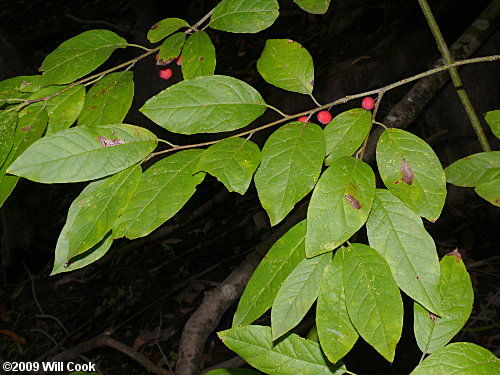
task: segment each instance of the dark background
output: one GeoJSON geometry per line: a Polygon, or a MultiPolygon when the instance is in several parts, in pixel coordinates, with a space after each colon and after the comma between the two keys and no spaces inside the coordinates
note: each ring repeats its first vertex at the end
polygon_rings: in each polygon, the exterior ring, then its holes
{"type": "MultiPolygon", "coordinates": [[[[22,180],[1,210],[2,258],[0,301],[0,329],[16,334],[0,334],[0,360],[42,360],[107,330],[113,330],[113,337],[139,351],[155,362],[163,357],[174,367],[182,327],[200,302],[205,292],[218,285],[243,258],[272,231],[253,188],[244,196],[225,194],[221,184],[208,176],[195,195],[176,217],[164,224],[175,229],[167,237],[153,236],[137,241],[116,241],[109,253],[99,262],[76,272],[49,277],[55,245],[69,206],[85,184],[42,185],[22,180]],[[193,218],[191,213],[214,197],[219,198],[204,216],[193,218]]],[[[439,54],[416,0],[335,0],[326,15],[310,15],[302,11],[291,1],[280,1],[281,15],[272,27],[257,34],[233,34],[207,29],[217,51],[217,73],[234,76],[249,83],[261,92],[266,101],[287,113],[296,113],[315,106],[308,98],[271,87],[259,77],[255,65],[267,38],[288,38],[300,42],[312,54],[315,65],[315,95],[321,103],[381,86],[429,69],[439,54]]],[[[118,1],[2,1],[0,5],[0,80],[19,75],[35,74],[45,56],[67,39],[89,29],[104,28],[114,31],[130,42],[150,46],[145,37],[152,24],[166,17],[180,17],[193,24],[216,5],[217,1],[118,1]]],[[[449,186],[449,195],[440,221],[425,226],[435,239],[440,257],[458,246],[471,275],[477,298],[468,328],[456,336],[461,341],[474,341],[499,355],[498,307],[500,303],[498,283],[498,244],[499,210],[476,196],[472,190],[449,186]]],[[[448,84],[429,104],[408,130],[429,141],[445,166],[457,159],[481,150],[454,90],[448,84]]],[[[147,99],[182,78],[180,69],[172,64],[175,76],[167,82],[158,77],[158,69],[152,56],[136,64],[134,70],[135,98],[126,122],[146,127],[176,144],[186,144],[221,137],[217,135],[182,136],[168,133],[150,122],[137,110],[147,99]]],[[[349,369],[359,374],[408,374],[421,357],[412,334],[411,304],[407,303],[405,329],[392,367],[361,340],[346,360],[349,369]]],[[[500,63],[494,62],[469,66],[461,70],[462,79],[478,114],[500,107],[500,63]]],[[[481,0],[461,1],[429,1],[447,41],[450,46],[490,2],[481,0]]],[[[85,353],[86,357],[98,363],[103,374],[147,373],[140,365],[113,349],[103,347],[85,353]]],[[[232,356],[213,334],[206,347],[205,367],[210,367],[232,356]]],[[[392,90],[384,97],[379,114],[381,119],[410,88],[411,84],[392,90]]],[[[142,53],[139,49],[128,48],[114,53],[102,69],[113,66],[142,53]]],[[[498,29],[474,56],[500,53],[500,37],[498,29]]],[[[331,109],[334,114],[360,105],[359,100],[331,109]]],[[[251,138],[261,146],[270,132],[262,132],[251,138]]],[[[219,330],[229,327],[233,309],[222,320],[219,330]]],[[[251,126],[262,124],[276,118],[271,112],[251,126]]],[[[499,144],[486,128],[493,146],[497,149],[499,144]]],[[[260,324],[270,324],[266,315],[260,324]]]]}

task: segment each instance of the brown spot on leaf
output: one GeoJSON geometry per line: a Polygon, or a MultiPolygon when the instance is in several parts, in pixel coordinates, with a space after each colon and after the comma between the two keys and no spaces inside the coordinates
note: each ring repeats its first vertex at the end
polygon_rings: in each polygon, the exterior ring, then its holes
{"type": "Polygon", "coordinates": [[[285,69],[289,69],[289,66],[285,64],[284,67],[285,69]]]}
{"type": "Polygon", "coordinates": [[[85,199],[84,199],[80,201],[79,201],[78,205],[80,206],[78,207],[83,207],[83,206],[85,203],[85,199]]]}
{"type": "Polygon", "coordinates": [[[313,86],[314,86],[314,82],[315,84],[314,80],[311,80],[310,85],[313,86]]]}
{"type": "Polygon", "coordinates": [[[204,59],[204,57],[200,56],[199,59],[199,61],[203,61],[204,59]]]}
{"type": "Polygon", "coordinates": [[[156,23],[152,25],[150,29],[150,30],[154,30],[158,28],[158,23],[156,23]]]}
{"type": "Polygon", "coordinates": [[[420,279],[420,276],[418,275],[417,274],[416,279],[420,279]]]}
{"type": "Polygon", "coordinates": [[[97,108],[98,107],[94,105],[88,108],[92,110],[97,108]]]}
{"type": "Polygon", "coordinates": [[[430,312],[428,313],[430,318],[433,322],[436,322],[437,320],[437,316],[434,314],[430,312]]]}
{"type": "Polygon", "coordinates": [[[467,161],[471,159],[470,156],[468,156],[464,158],[466,159],[464,160],[468,160],[467,161]]]}
{"type": "Polygon", "coordinates": [[[360,203],[356,198],[351,195],[347,194],[344,195],[345,198],[354,209],[359,210],[361,207],[360,203]]]}
{"type": "Polygon", "coordinates": [[[22,128],[21,129],[22,132],[28,132],[30,129],[31,125],[27,125],[29,126],[26,126],[22,128]]]}
{"type": "Polygon", "coordinates": [[[293,43],[294,41],[290,39],[288,39],[288,43],[293,43]]]}
{"type": "Polygon", "coordinates": [[[123,141],[117,138],[118,139],[111,140],[103,136],[99,136],[98,135],[97,140],[101,145],[101,147],[107,147],[114,146],[119,144],[123,144],[123,141]]]}
{"type": "Polygon", "coordinates": [[[414,174],[411,168],[405,159],[402,159],[400,169],[401,174],[402,172],[402,181],[409,185],[412,185],[414,180],[414,174]]]}
{"type": "Polygon", "coordinates": [[[458,249],[459,248],[455,248],[453,251],[446,254],[448,256],[452,256],[456,257],[457,261],[458,260],[462,259],[462,257],[458,249]]]}

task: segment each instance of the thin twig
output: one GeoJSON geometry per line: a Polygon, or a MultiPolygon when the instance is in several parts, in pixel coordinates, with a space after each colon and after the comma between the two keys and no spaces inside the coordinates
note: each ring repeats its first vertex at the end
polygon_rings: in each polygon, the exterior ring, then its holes
{"type": "Polygon", "coordinates": [[[160,151],[150,154],[148,159],[162,154],[185,149],[208,146],[229,138],[244,136],[253,133],[269,128],[287,121],[290,119],[306,115],[310,115],[321,110],[337,105],[345,103],[351,100],[388,91],[403,85],[417,80],[427,76],[447,70],[451,66],[458,66],[476,63],[500,60],[500,55],[493,55],[489,56],[464,60],[456,61],[450,65],[446,64],[404,79],[380,88],[356,94],[346,96],[316,108],[287,116],[286,117],[256,128],[229,136],[221,139],[193,144],[177,146],[167,150],[160,151]]]}
{"type": "Polygon", "coordinates": [[[474,109],[467,93],[464,88],[460,77],[458,71],[454,65],[452,67],[453,59],[431,10],[426,0],[418,0],[425,17],[435,39],[439,50],[445,62],[449,66],[448,70],[455,88],[464,108],[484,152],[485,151],[491,151],[491,147],[488,141],[487,137],[482,128],[478,117],[474,109]]]}

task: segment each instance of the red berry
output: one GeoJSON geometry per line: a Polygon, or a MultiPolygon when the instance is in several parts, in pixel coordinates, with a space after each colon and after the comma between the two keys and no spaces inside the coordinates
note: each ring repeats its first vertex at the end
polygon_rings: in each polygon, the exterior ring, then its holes
{"type": "Polygon", "coordinates": [[[362,101],[362,108],[366,110],[371,110],[374,108],[375,104],[375,102],[373,98],[369,97],[365,97],[362,101]]]}
{"type": "Polygon", "coordinates": [[[307,116],[304,116],[300,117],[296,120],[302,122],[306,122],[308,117],[307,116]]]}
{"type": "Polygon", "coordinates": [[[176,60],[176,65],[180,66],[181,64],[182,55],[179,55],[176,60]]]}
{"type": "Polygon", "coordinates": [[[173,74],[172,69],[168,68],[160,70],[159,75],[162,79],[167,80],[171,78],[173,74]]]}
{"type": "Polygon", "coordinates": [[[322,124],[327,124],[331,121],[332,117],[332,115],[327,111],[320,111],[317,115],[318,121],[322,124]]]}

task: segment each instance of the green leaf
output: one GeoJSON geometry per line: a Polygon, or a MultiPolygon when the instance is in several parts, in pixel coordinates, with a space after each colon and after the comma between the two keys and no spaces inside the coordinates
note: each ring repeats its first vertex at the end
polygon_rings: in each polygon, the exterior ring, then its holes
{"type": "Polygon", "coordinates": [[[457,342],[448,345],[432,354],[414,369],[410,375],[495,375],[500,373],[500,360],[492,353],[486,349],[478,345],[466,342],[457,342]]]}
{"type": "Polygon", "coordinates": [[[325,14],[328,9],[330,2],[330,0],[294,0],[295,3],[303,10],[313,14],[325,14]]]}
{"type": "Polygon", "coordinates": [[[490,111],[486,113],[485,118],[486,121],[490,127],[494,135],[498,138],[500,138],[500,110],[493,110],[495,111],[490,111]]]}
{"type": "Polygon", "coordinates": [[[246,369],[234,368],[230,369],[224,368],[226,369],[218,369],[207,372],[205,375],[258,375],[262,373],[250,369],[246,369]]]}
{"type": "Polygon", "coordinates": [[[0,207],[4,202],[13,190],[18,182],[19,177],[5,174],[13,163],[19,160],[20,155],[34,142],[42,136],[46,128],[48,116],[43,103],[34,103],[26,107],[19,112],[19,116],[12,146],[8,155],[0,169],[0,207]]]}
{"type": "Polygon", "coordinates": [[[177,18],[166,18],[154,24],[150,29],[147,34],[147,38],[151,43],[155,43],[159,41],[183,27],[189,27],[189,24],[185,20],[177,18]]]}
{"type": "Polygon", "coordinates": [[[355,108],[341,113],[332,119],[332,120],[324,129],[326,140],[326,151],[328,156],[327,160],[330,164],[333,159],[343,156],[351,156],[361,145],[369,133],[371,125],[371,112],[360,108],[355,108]]]}
{"type": "Polygon", "coordinates": [[[320,174],[323,160],[325,156],[325,140],[322,130],[318,125],[299,122],[292,122],[281,127],[268,138],[262,150],[262,162],[255,175],[255,183],[261,204],[270,217],[271,225],[275,225],[282,221],[294,207],[296,203],[309,193],[314,186],[320,174]]]}
{"type": "Polygon", "coordinates": [[[278,292],[274,301],[271,312],[271,321],[273,340],[275,340],[296,326],[303,318],[309,310],[317,298],[324,269],[331,262],[332,254],[324,254],[310,259],[306,258],[301,261],[286,278],[278,292]]]}
{"type": "Polygon", "coordinates": [[[186,38],[187,34],[183,32],[179,32],[172,35],[165,40],[160,47],[158,55],[158,60],[161,60],[165,62],[168,62],[175,58],[179,56],[184,45],[186,38]]]}
{"type": "Polygon", "coordinates": [[[111,233],[109,232],[105,235],[104,239],[87,251],[74,257],[70,256],[69,235],[71,233],[74,221],[82,208],[79,203],[84,200],[93,195],[94,191],[107,180],[101,180],[92,183],[87,186],[78,197],[74,200],[69,209],[66,222],[59,236],[55,251],[55,257],[53,269],[51,275],[64,272],[68,272],[85,266],[92,263],[103,256],[109,249],[112,243],[111,233]]]}
{"type": "Polygon", "coordinates": [[[78,125],[83,125],[92,126],[121,123],[125,117],[130,108],[134,94],[133,71],[124,71],[109,74],[94,84],[88,93],[82,110],[78,120],[78,125]]]}
{"type": "Polygon", "coordinates": [[[500,207],[500,178],[498,178],[493,180],[479,184],[475,189],[476,193],[483,198],[495,206],[500,207]]]}
{"type": "Polygon", "coordinates": [[[384,130],[378,142],[376,152],[377,163],[381,177],[388,189],[399,198],[415,212],[431,221],[437,220],[444,205],[446,194],[446,181],[444,172],[438,158],[430,146],[420,138],[404,130],[392,128],[384,130]]]}
{"type": "Polygon", "coordinates": [[[173,155],[163,159],[153,165],[144,172],[141,180],[127,208],[117,222],[113,229],[113,238],[125,237],[132,239],[145,236],[153,231],[179,211],[196,191],[196,186],[202,182],[205,177],[204,173],[193,174],[195,166],[204,150],[191,149],[178,152],[173,155]]]}
{"type": "Polygon", "coordinates": [[[4,103],[1,100],[11,98],[24,99],[28,97],[30,93],[24,93],[19,91],[22,87],[26,85],[29,81],[33,79],[33,76],[19,76],[11,78],[1,81],[0,81],[0,107],[4,103]]]}
{"type": "Polygon", "coordinates": [[[326,355],[331,362],[335,363],[345,356],[353,347],[359,336],[351,322],[347,311],[345,293],[343,283],[343,268],[344,248],[341,248],[336,251],[332,263],[325,269],[321,283],[317,304],[316,313],[316,324],[321,346],[326,355]]]}
{"type": "Polygon", "coordinates": [[[309,53],[301,44],[289,39],[268,39],[261,56],[257,62],[257,69],[266,82],[283,89],[304,94],[311,95],[313,90],[314,82],[314,69],[312,57],[309,53]]]}
{"type": "Polygon", "coordinates": [[[457,186],[468,187],[475,187],[484,182],[490,181],[500,176],[500,151],[492,151],[488,152],[482,152],[471,155],[456,161],[447,167],[445,170],[447,182],[457,186]]]}
{"type": "Polygon", "coordinates": [[[148,100],[140,110],[144,114],[153,121],[168,130],[175,133],[187,134],[224,132],[239,129],[247,125],[264,113],[266,105],[260,94],[252,87],[244,82],[228,76],[215,75],[198,77],[190,80],[185,80],[171,86],[148,100]]]}
{"type": "Polygon", "coordinates": [[[414,330],[417,343],[423,353],[431,353],[445,346],[460,330],[465,324],[469,317],[472,310],[474,295],[470,278],[467,272],[458,249],[444,256],[440,263],[441,276],[440,281],[441,307],[442,315],[436,316],[428,311],[418,303],[414,303],[414,330]]]}
{"type": "Polygon", "coordinates": [[[398,286],[409,296],[437,315],[441,315],[439,286],[440,274],[439,261],[434,241],[425,229],[421,218],[390,192],[386,190],[378,190],[375,196],[373,207],[366,224],[368,237],[370,246],[378,251],[388,263],[398,286]]]}
{"type": "Polygon", "coordinates": [[[250,141],[237,137],[226,139],[211,146],[203,153],[193,173],[203,171],[211,174],[224,184],[229,191],[244,195],[250,184],[253,174],[260,163],[261,159],[260,150],[256,144],[250,141]]]}
{"type": "Polygon", "coordinates": [[[199,31],[191,35],[190,35],[182,51],[182,72],[184,79],[191,79],[200,76],[210,76],[214,75],[216,63],[216,54],[215,49],[208,35],[205,31],[199,31]]]}
{"type": "Polygon", "coordinates": [[[272,25],[279,15],[279,3],[275,0],[222,0],[215,8],[209,24],[211,28],[224,31],[236,33],[256,33],[267,28],[272,25]]]}
{"type": "Polygon", "coordinates": [[[333,250],[350,238],[353,234],[357,232],[366,221],[371,208],[375,192],[375,177],[371,168],[360,160],[347,156],[338,159],[324,172],[313,192],[308,209],[308,230],[306,238],[306,255],[310,257],[333,250]]]}
{"type": "Polygon", "coordinates": [[[46,57],[39,70],[44,72],[40,80],[40,85],[45,86],[52,84],[62,84],[69,83],[93,71],[108,59],[112,52],[119,48],[125,48],[127,44],[126,40],[114,33],[108,30],[89,30],[78,35],[64,42],[46,57]]]}
{"type": "Polygon", "coordinates": [[[219,337],[227,347],[242,357],[249,365],[270,375],[293,375],[297,374],[304,375],[342,375],[345,371],[345,366],[341,363],[334,365],[328,362],[325,358],[318,344],[300,337],[294,334],[289,334],[277,343],[273,343],[271,329],[270,327],[262,326],[247,326],[234,328],[217,333],[219,337]]]}
{"type": "Polygon", "coordinates": [[[306,232],[306,221],[304,220],[297,224],[284,235],[272,246],[251,277],[243,293],[233,318],[233,327],[249,325],[263,314],[271,307],[282,284],[295,267],[305,258],[304,243],[306,232]]]}
{"type": "Polygon", "coordinates": [[[68,255],[71,257],[82,253],[98,243],[112,228],[120,216],[125,210],[140,181],[141,175],[141,168],[138,166],[132,166],[125,170],[107,178],[103,181],[98,181],[99,186],[86,195],[78,201],[79,211],[72,223],[72,225],[67,235],[68,239],[68,255]]]}
{"type": "Polygon", "coordinates": [[[157,139],[155,135],[147,130],[133,125],[118,124],[103,126],[81,126],[65,130],[43,138],[33,144],[12,164],[7,172],[39,182],[47,183],[76,182],[97,179],[119,172],[140,161],[156,147],[157,139]]]}
{"type": "Polygon", "coordinates": [[[347,308],[349,316],[354,326],[362,338],[390,362],[394,359],[396,345],[400,338],[402,332],[403,318],[403,306],[401,296],[388,264],[377,251],[363,244],[352,244],[345,252],[343,281],[347,308]]]}
{"type": "Polygon", "coordinates": [[[18,120],[18,116],[17,112],[5,112],[1,111],[0,114],[0,168],[2,166],[12,148],[14,141],[16,131],[16,127],[18,120]]]}
{"type": "MultiPolygon", "coordinates": [[[[47,100],[46,109],[47,110],[49,119],[47,129],[47,134],[52,134],[70,127],[75,122],[83,107],[86,91],[84,86],[80,85],[76,85],[76,86],[69,88],[47,100]]],[[[52,95],[64,89],[69,86],[48,86],[32,94],[28,99],[37,99],[52,95]]]]}

